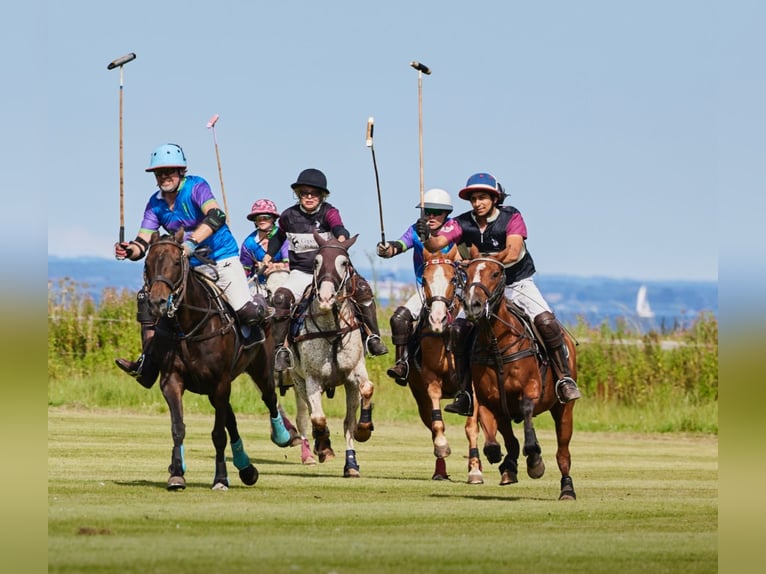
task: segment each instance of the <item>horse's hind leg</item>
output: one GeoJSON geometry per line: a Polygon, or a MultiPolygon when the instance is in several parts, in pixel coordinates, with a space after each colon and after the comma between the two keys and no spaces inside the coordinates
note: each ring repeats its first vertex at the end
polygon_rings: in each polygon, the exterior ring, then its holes
{"type": "Polygon", "coordinates": [[[558,466],[561,473],[561,483],[559,500],[576,500],[576,495],[572,480],[569,474],[571,466],[571,458],[569,449],[569,445],[573,430],[573,411],[574,401],[563,405],[557,405],[550,411],[554,419],[557,439],[557,450],[556,457],[558,466]]]}
{"type": "MultiPolygon", "coordinates": [[[[353,435],[356,440],[360,442],[365,442],[369,439],[374,428],[372,420],[372,411],[373,407],[372,398],[374,390],[374,384],[366,377],[366,370],[358,380],[360,381],[358,388],[355,384],[351,392],[356,395],[355,404],[351,412],[355,418],[356,409],[361,401],[360,415],[359,420],[354,422],[354,430],[353,435]]],[[[350,386],[346,384],[347,400],[347,410],[348,408],[348,399],[350,386]]]]}
{"type": "Polygon", "coordinates": [[[345,382],[346,400],[346,414],[344,420],[344,435],[346,442],[345,462],[343,472],[344,477],[349,477],[356,478],[360,477],[360,468],[356,458],[356,453],[354,447],[354,438],[360,435],[360,442],[367,440],[371,434],[368,430],[366,433],[364,428],[360,428],[357,422],[356,413],[360,403],[360,398],[359,387],[353,382],[345,382]]]}
{"type": "Polygon", "coordinates": [[[212,442],[215,448],[215,473],[212,490],[228,490],[229,484],[225,459],[225,451],[227,443],[226,431],[228,426],[227,421],[228,415],[231,410],[228,400],[228,393],[218,391],[215,396],[209,394],[208,398],[215,411],[215,417],[213,429],[211,433],[212,442]]]}
{"type": "Polygon", "coordinates": [[[330,434],[325,415],[322,408],[322,392],[317,381],[306,380],[305,386],[313,389],[310,395],[306,394],[306,401],[309,406],[312,429],[312,435],[314,439],[314,452],[318,457],[320,463],[333,459],[335,455],[331,445],[330,434]]]}
{"type": "Polygon", "coordinates": [[[246,452],[241,438],[238,431],[237,421],[230,403],[228,404],[228,413],[226,419],[226,427],[229,434],[229,438],[232,451],[232,462],[238,470],[240,478],[245,485],[252,486],[257,482],[259,475],[257,469],[251,462],[250,458],[246,452]]]}
{"type": "Polygon", "coordinates": [[[286,427],[281,413],[279,408],[272,370],[273,360],[270,364],[262,352],[247,366],[247,372],[260,391],[262,400],[269,412],[271,432],[270,437],[271,441],[278,446],[283,447],[287,447],[292,443],[293,437],[286,427]]]}
{"type": "Polygon", "coordinates": [[[464,427],[465,434],[469,444],[468,463],[468,484],[484,484],[481,459],[479,453],[478,445],[479,429],[479,408],[478,403],[474,400],[474,412],[472,416],[467,418],[464,427]]]}

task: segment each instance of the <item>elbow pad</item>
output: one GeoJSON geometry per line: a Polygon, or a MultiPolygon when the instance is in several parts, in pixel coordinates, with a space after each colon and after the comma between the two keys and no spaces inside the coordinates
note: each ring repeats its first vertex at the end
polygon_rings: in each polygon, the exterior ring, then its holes
{"type": "Polygon", "coordinates": [[[208,212],[203,222],[203,223],[207,225],[215,232],[223,226],[226,222],[226,214],[219,208],[211,208],[208,212]]]}

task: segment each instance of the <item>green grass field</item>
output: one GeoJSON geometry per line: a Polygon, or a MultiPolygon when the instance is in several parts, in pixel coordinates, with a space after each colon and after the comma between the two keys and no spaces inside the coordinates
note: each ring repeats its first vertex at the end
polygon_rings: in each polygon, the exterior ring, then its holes
{"type": "Polygon", "coordinates": [[[701,573],[718,571],[718,436],[709,434],[606,432],[584,430],[576,423],[571,448],[577,502],[558,502],[559,474],[554,460],[555,442],[548,415],[541,415],[538,432],[547,469],[545,477],[534,481],[521,471],[518,484],[500,487],[497,466],[484,463],[485,485],[466,485],[466,444],[459,417],[447,416],[448,434],[453,451],[446,464],[453,481],[430,481],[434,463],[429,432],[417,422],[378,418],[371,441],[356,446],[362,479],[342,479],[343,455],[342,420],[331,415],[330,422],[337,459],[313,467],[301,466],[299,448],[280,449],[268,441],[268,418],[261,413],[238,415],[245,445],[261,476],[255,487],[244,487],[229,463],[231,487],[227,492],[210,491],[214,468],[211,440],[212,414],[194,413],[186,417],[187,490],[170,493],[165,488],[171,445],[168,413],[144,413],[48,406],[48,572],[192,573],[201,572],[327,573],[478,572],[612,573],[616,572],[701,573]]]}

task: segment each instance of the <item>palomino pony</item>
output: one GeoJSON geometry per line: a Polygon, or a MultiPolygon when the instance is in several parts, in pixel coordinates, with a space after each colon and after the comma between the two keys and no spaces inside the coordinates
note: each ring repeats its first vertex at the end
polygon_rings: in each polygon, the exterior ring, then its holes
{"type": "MultiPolygon", "coordinates": [[[[416,401],[421,421],[431,432],[436,460],[432,480],[448,480],[445,458],[452,453],[446,436],[440,403],[441,398],[454,396],[458,389],[457,378],[449,341],[449,328],[461,308],[457,292],[461,282],[458,270],[458,251],[456,245],[447,253],[423,251],[424,267],[422,279],[422,297],[424,305],[415,332],[417,347],[409,355],[409,388],[416,401]]],[[[479,423],[486,438],[484,453],[490,462],[495,463],[502,459],[501,450],[495,439],[496,431],[494,418],[479,415],[482,407],[475,406],[474,415],[466,419],[465,433],[469,443],[468,468],[468,484],[483,484],[482,467],[478,447],[479,423]]]]}
{"type": "Polygon", "coordinates": [[[353,441],[365,442],[370,438],[372,430],[372,398],[374,386],[367,373],[362,335],[353,308],[354,277],[348,251],[357,239],[357,234],[343,243],[335,239],[324,239],[314,231],[314,237],[319,247],[314,259],[313,283],[304,296],[307,306],[304,314],[300,316],[292,337],[295,360],[291,375],[294,381],[298,402],[302,400],[308,404],[315,452],[320,463],[335,457],[331,444],[330,432],[322,405],[322,395],[334,396],[335,388],[341,384],[345,387],[346,411],[344,422],[344,434],[346,442],[344,477],[359,477],[360,473],[353,441]],[[356,413],[362,403],[359,421],[356,413]]]}
{"type": "MultiPolygon", "coordinates": [[[[560,404],[554,390],[556,379],[542,344],[538,342],[528,322],[522,318],[523,312],[508,304],[504,295],[505,281],[502,252],[494,256],[483,256],[472,246],[471,251],[472,260],[467,264],[463,303],[466,317],[475,324],[476,336],[471,360],[474,389],[477,402],[487,408],[495,416],[499,430],[506,439],[508,453],[500,467],[502,485],[517,482],[517,464],[520,445],[513,435],[511,421],[524,422],[524,444],[522,452],[526,458],[528,476],[534,479],[543,477],[545,468],[532,419],[539,413],[550,411],[555,424],[557,447],[556,458],[561,475],[560,500],[572,500],[576,498],[572,480],[569,474],[571,462],[569,445],[573,429],[573,402],[560,404]]],[[[572,375],[577,378],[575,347],[570,336],[564,332],[572,375]]]]}
{"type": "Polygon", "coordinates": [[[258,478],[258,472],[245,451],[230,402],[231,383],[242,371],[247,372],[260,390],[271,417],[271,441],[281,447],[287,446],[294,438],[285,427],[285,421],[279,411],[272,369],[274,348],[269,324],[263,332],[265,337],[255,337],[253,343],[244,338],[234,319],[235,313],[222,298],[213,283],[200,272],[192,271],[182,245],[184,230],[180,229],[174,236],[153,234],[144,267],[144,278],[152,313],[156,319],[152,356],[160,365],[160,387],[170,411],[173,445],[167,490],[185,489],[185,470],[184,447],[185,429],[182,399],[184,391],[205,395],[215,410],[215,421],[211,435],[216,454],[213,490],[226,490],[229,486],[225,457],[228,431],[235,466],[244,484],[253,486],[258,478]]]}

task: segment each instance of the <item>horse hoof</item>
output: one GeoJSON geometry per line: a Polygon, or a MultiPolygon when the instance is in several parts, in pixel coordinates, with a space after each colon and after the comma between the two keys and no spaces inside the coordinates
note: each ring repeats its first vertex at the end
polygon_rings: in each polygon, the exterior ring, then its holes
{"type": "Polygon", "coordinates": [[[317,453],[319,458],[319,463],[323,463],[326,461],[331,460],[335,458],[335,454],[332,449],[328,448],[321,451],[317,453]]]}
{"type": "Polygon", "coordinates": [[[367,425],[359,425],[354,432],[354,439],[359,442],[364,442],[368,441],[371,436],[373,428],[371,424],[367,425]]]}
{"type": "Polygon", "coordinates": [[[181,476],[170,476],[167,483],[167,490],[171,491],[182,490],[186,488],[185,479],[181,476]]]}
{"type": "Polygon", "coordinates": [[[247,486],[251,486],[255,484],[259,478],[259,474],[256,468],[252,464],[247,467],[239,471],[240,480],[247,486]]]}
{"type": "Polygon", "coordinates": [[[301,461],[303,465],[312,466],[317,464],[317,460],[310,454],[306,456],[302,456],[302,457],[301,461]]]}
{"type": "Polygon", "coordinates": [[[489,463],[494,464],[500,462],[502,459],[502,454],[501,447],[497,444],[486,444],[483,449],[483,452],[489,463]]]}
{"type": "Polygon", "coordinates": [[[228,485],[223,482],[217,482],[213,485],[211,490],[216,491],[228,491],[228,485]]]}
{"type": "Polygon", "coordinates": [[[576,500],[576,496],[571,478],[567,476],[562,478],[561,483],[561,490],[559,500],[576,500]]]}
{"type": "Polygon", "coordinates": [[[468,475],[467,484],[483,484],[484,482],[483,475],[482,471],[478,469],[473,470],[469,471],[468,475]]]}
{"type": "Polygon", "coordinates": [[[360,478],[361,476],[359,469],[351,467],[344,467],[344,472],[343,474],[344,478],[360,478]]]}
{"type": "Polygon", "coordinates": [[[535,462],[527,458],[527,473],[529,477],[533,479],[537,479],[541,478],[544,474],[545,470],[545,465],[542,458],[538,457],[535,462]]]}
{"type": "Polygon", "coordinates": [[[501,486],[505,486],[517,483],[518,481],[517,473],[508,471],[501,472],[501,480],[499,484],[501,486]]]}

